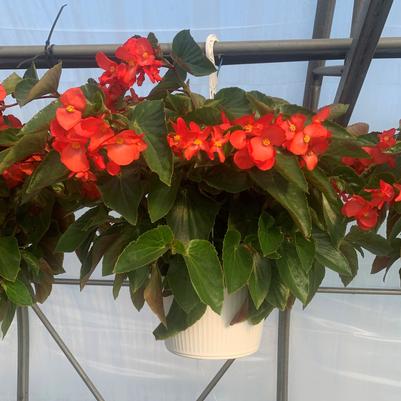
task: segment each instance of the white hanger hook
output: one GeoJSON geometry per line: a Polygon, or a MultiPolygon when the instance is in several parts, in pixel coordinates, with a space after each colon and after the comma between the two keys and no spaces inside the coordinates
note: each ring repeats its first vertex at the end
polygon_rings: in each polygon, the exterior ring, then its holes
{"type": "MultiPolygon", "coordinates": [[[[207,38],[205,44],[205,53],[207,58],[214,64],[215,64],[214,52],[214,43],[219,40],[215,34],[210,34],[207,38]]],[[[209,98],[212,100],[217,92],[218,79],[217,72],[215,72],[210,75],[209,76],[209,98]]]]}

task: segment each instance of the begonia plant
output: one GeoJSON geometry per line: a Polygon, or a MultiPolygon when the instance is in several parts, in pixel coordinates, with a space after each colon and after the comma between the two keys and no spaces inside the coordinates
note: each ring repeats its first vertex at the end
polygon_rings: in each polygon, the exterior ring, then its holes
{"type": "Polygon", "coordinates": [[[58,93],[61,63],[52,67],[39,80],[35,67],[29,68],[23,77],[13,72],[1,85],[0,154],[0,319],[5,333],[17,307],[43,301],[50,292],[53,276],[62,272],[62,253],[75,251],[82,264],[80,281],[83,288],[100,262],[103,276],[114,276],[113,295],[117,297],[123,283],[128,280],[132,302],[139,311],[146,302],[161,322],[153,334],[161,340],[190,326],[202,316],[208,306],[220,314],[225,294],[245,290],[248,295],[231,324],[247,319],[255,324],[268,316],[274,308],[287,309],[297,298],[305,307],[315,294],[328,269],[336,271],[346,286],[358,272],[358,253],[365,249],[377,255],[372,272],[388,268],[399,258],[401,223],[401,168],[398,156],[401,146],[397,129],[367,134],[358,126],[348,129],[334,122],[347,108],[343,105],[330,105],[313,112],[256,90],[247,92],[239,88],[223,88],[211,100],[191,91],[188,75],[207,76],[216,70],[186,29],[173,39],[171,55],[164,56],[153,33],[146,38],[134,36],[118,48],[113,56],[99,52],[95,58],[102,71],[98,80],[91,79],[84,85],[58,93]],[[38,98],[55,98],[25,125],[7,112],[15,104],[22,106],[38,98]],[[134,90],[147,80],[155,85],[147,96],[141,97],[134,90]],[[163,301],[166,296],[173,296],[171,308],[166,312],[163,301]],[[377,233],[384,221],[387,229],[386,239],[377,233]]]}

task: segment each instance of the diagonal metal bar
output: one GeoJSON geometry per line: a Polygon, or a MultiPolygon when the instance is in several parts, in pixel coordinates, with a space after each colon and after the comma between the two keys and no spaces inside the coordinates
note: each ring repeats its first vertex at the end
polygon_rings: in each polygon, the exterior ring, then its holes
{"type": "Polygon", "coordinates": [[[335,98],[335,103],[343,103],[350,105],[345,115],[340,118],[339,122],[344,125],[348,124],[373,57],[392,4],[394,0],[371,0],[363,2],[356,23],[352,45],[346,59],[344,70],[335,98]]]}
{"type": "Polygon", "coordinates": [[[223,376],[233,363],[236,359],[228,359],[206,387],[201,394],[196,400],[197,401],[204,401],[217,384],[223,376]]]}
{"type": "Polygon", "coordinates": [[[40,308],[35,303],[32,308],[45,327],[76,371],[97,401],[105,401],[104,399],[95,386],[86,373],[62,339],[40,308]]]}
{"type": "MultiPolygon", "coordinates": [[[[323,79],[323,75],[315,75],[314,70],[325,65],[325,60],[313,60],[309,62],[308,67],[305,84],[303,106],[310,109],[315,110],[317,109],[319,100],[322,83],[323,79]]],[[[318,0],[316,10],[313,32],[313,39],[325,38],[329,38],[332,24],[336,1],[334,0],[318,0]]]]}
{"type": "Polygon", "coordinates": [[[277,363],[277,401],[288,401],[288,385],[289,363],[289,348],[290,326],[291,309],[287,309],[287,310],[279,312],[278,333],[277,363]]]}
{"type": "Polygon", "coordinates": [[[17,384],[17,401],[29,401],[29,347],[30,343],[29,336],[29,315],[27,307],[18,307],[17,310],[18,343],[18,361],[17,384]]]}

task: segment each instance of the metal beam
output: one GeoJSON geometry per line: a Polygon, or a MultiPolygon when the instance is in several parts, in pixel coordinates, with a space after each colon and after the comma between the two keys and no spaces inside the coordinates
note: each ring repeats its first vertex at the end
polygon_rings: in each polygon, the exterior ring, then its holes
{"type": "Polygon", "coordinates": [[[344,103],[350,105],[345,115],[338,120],[343,126],[348,124],[368,70],[372,59],[374,56],[377,45],[388,15],[392,5],[393,0],[370,0],[363,3],[356,23],[352,45],[346,59],[344,70],[335,98],[335,103],[344,103]]]}
{"type": "Polygon", "coordinates": [[[29,327],[29,318],[28,309],[25,307],[17,307],[17,317],[18,339],[18,361],[17,384],[17,401],[29,401],[29,348],[30,344],[29,327]]]}
{"type": "MultiPolygon", "coordinates": [[[[314,71],[318,68],[325,66],[325,60],[313,60],[309,62],[306,77],[304,93],[303,106],[312,110],[316,110],[318,106],[321,88],[323,79],[323,75],[317,75],[314,71]]],[[[313,39],[325,38],[329,38],[331,30],[332,24],[336,1],[334,0],[318,0],[316,10],[313,32],[313,39]]]]}
{"type": "Polygon", "coordinates": [[[55,329],[51,324],[47,318],[38,305],[34,304],[32,308],[45,327],[62,351],[66,357],[72,365],[81,378],[85,385],[86,385],[97,401],[105,401],[104,399],[88,376],[74,356],[55,329]]]}
{"type": "Polygon", "coordinates": [[[289,363],[289,349],[290,325],[291,309],[287,309],[287,310],[279,312],[278,333],[277,361],[277,385],[276,389],[277,395],[277,401],[288,401],[288,385],[289,363]]]}
{"type": "MultiPolygon", "coordinates": [[[[222,65],[262,63],[317,60],[344,60],[352,45],[352,38],[342,39],[311,39],[289,40],[255,41],[227,42],[217,42],[214,47],[214,51],[217,65],[222,60],[222,65]]],[[[96,68],[95,56],[97,51],[103,51],[111,57],[118,45],[53,45],[53,57],[63,61],[63,68],[96,68]]],[[[18,64],[41,53],[43,55],[35,61],[38,68],[48,68],[47,58],[43,54],[43,46],[0,46],[0,69],[16,69],[18,64]]],[[[401,37],[387,37],[380,40],[374,54],[374,58],[401,58],[401,37]]],[[[169,57],[171,53],[171,44],[161,44],[165,56],[169,57]]],[[[204,43],[200,43],[201,47],[204,48],[204,43]]],[[[25,64],[19,68],[26,68],[25,64]]]]}
{"type": "Polygon", "coordinates": [[[223,376],[233,363],[236,359],[228,359],[206,387],[199,397],[195,400],[198,401],[204,401],[213,389],[223,376]]]}

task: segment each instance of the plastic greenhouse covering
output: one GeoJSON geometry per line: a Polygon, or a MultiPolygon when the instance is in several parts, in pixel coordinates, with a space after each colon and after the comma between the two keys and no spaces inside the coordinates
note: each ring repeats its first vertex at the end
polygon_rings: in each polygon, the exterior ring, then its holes
{"type": "MultiPolygon", "coordinates": [[[[305,310],[297,303],[292,313],[290,338],[289,401],[381,400],[399,401],[401,392],[401,296],[333,294],[320,293],[305,310]]],[[[220,361],[199,361],[176,357],[167,351],[162,342],[156,342],[151,333],[158,322],[151,312],[138,314],[132,306],[127,289],[114,302],[110,287],[88,286],[80,295],[78,286],[57,286],[43,310],[106,399],[112,401],[187,401],[196,398],[221,366],[220,361]]],[[[250,1],[228,0],[155,0],[149,1],[69,0],[52,37],[52,44],[81,44],[122,43],[133,34],[146,34],[152,30],[162,42],[170,42],[177,31],[189,27],[196,40],[203,41],[212,32],[223,41],[311,38],[316,5],[314,0],[250,1]]],[[[35,315],[30,313],[30,400],[35,401],[90,401],[93,397],[35,315]]],[[[271,401],[276,399],[277,341],[277,311],[266,320],[263,340],[259,353],[236,362],[207,399],[218,401],[271,401]]],[[[373,60],[350,122],[368,121],[372,130],[380,130],[397,125],[401,115],[401,59],[373,60]]],[[[302,104],[307,62],[222,66],[219,75],[219,87],[240,86],[248,90],[255,89],[302,104]]],[[[22,0],[1,0],[0,45],[36,45],[44,43],[53,19],[62,3],[58,1],[22,0]]],[[[0,401],[16,400],[17,367],[17,329],[15,323],[0,345],[0,401]]],[[[392,268],[384,283],[382,275],[371,276],[369,256],[350,287],[399,288],[398,269],[392,268]]],[[[337,0],[331,37],[349,37],[353,2],[348,0],[337,0]]],[[[96,69],[65,69],[62,76],[61,89],[79,85],[89,77],[100,75],[96,69]]],[[[401,2],[394,2],[382,36],[401,36],[401,2]]],[[[325,76],[319,105],[332,103],[340,78],[325,76]]],[[[66,278],[79,278],[79,262],[70,254],[65,261],[66,278]]],[[[39,101],[15,112],[24,121],[44,104],[39,101]]],[[[193,89],[206,95],[208,88],[207,77],[191,81],[193,89]]],[[[328,272],[323,286],[343,286],[335,273],[328,272]]],[[[0,71],[0,81],[9,75],[10,71],[0,71]]],[[[145,93],[150,89],[145,85],[140,89],[145,93]]],[[[102,278],[98,271],[92,278],[102,278]]]]}

